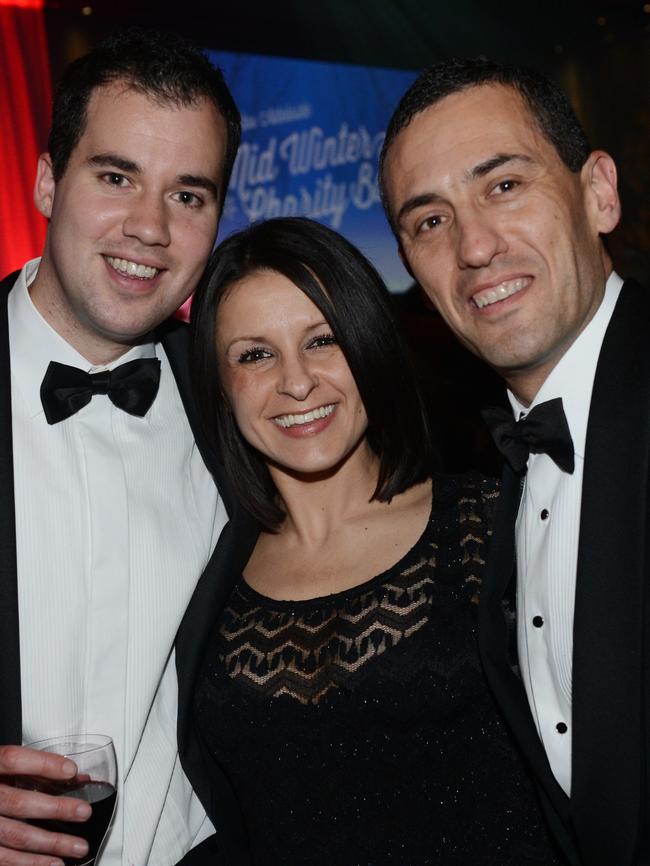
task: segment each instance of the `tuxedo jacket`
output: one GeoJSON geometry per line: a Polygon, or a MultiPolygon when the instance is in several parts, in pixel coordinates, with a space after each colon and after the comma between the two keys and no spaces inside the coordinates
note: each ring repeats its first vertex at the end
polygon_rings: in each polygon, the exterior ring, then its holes
{"type": "MultiPolygon", "coordinates": [[[[157,334],[169,359],[189,421],[202,456],[218,487],[230,518],[221,534],[208,566],[199,581],[178,634],[176,646],[176,662],[179,681],[179,705],[178,728],[179,748],[187,763],[185,768],[201,789],[204,770],[201,756],[190,752],[186,757],[182,746],[188,741],[186,726],[190,717],[191,685],[202,645],[200,636],[208,634],[215,613],[220,610],[235,578],[249,557],[254,538],[251,534],[251,547],[246,547],[241,527],[252,523],[240,510],[231,492],[218,457],[207,445],[202,435],[192,394],[188,363],[189,345],[189,328],[183,323],[172,319],[162,325],[157,334]]],[[[16,271],[0,283],[0,744],[22,743],[22,726],[17,579],[13,470],[10,361],[8,332],[7,297],[18,276],[16,271]]],[[[213,843],[198,847],[206,853],[213,843]]]]}
{"type": "Polygon", "coordinates": [[[622,289],[600,351],[590,407],[585,450],[575,603],[572,693],[572,787],[569,800],[553,776],[531,714],[523,684],[508,665],[508,636],[503,600],[514,571],[514,532],[519,480],[507,465],[504,469],[501,504],[497,515],[479,609],[479,642],[485,672],[503,714],[535,774],[545,811],[554,834],[572,866],[634,866],[650,863],[649,829],[650,667],[650,292],[628,281],[622,289]]]}

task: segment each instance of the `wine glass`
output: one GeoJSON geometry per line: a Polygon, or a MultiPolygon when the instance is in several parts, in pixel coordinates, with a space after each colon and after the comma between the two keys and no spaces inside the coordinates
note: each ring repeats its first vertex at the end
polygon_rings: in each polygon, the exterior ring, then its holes
{"type": "Polygon", "coordinates": [[[22,779],[20,783],[22,787],[56,796],[67,796],[84,800],[92,806],[92,815],[84,822],[38,819],[30,822],[50,831],[85,837],[90,848],[85,859],[73,858],[63,858],[64,863],[77,866],[90,866],[94,864],[112,818],[116,802],[117,784],[117,763],[112,739],[106,735],[82,734],[47,739],[27,744],[28,748],[50,752],[70,758],[77,766],[77,776],[66,781],[37,778],[22,779]]]}

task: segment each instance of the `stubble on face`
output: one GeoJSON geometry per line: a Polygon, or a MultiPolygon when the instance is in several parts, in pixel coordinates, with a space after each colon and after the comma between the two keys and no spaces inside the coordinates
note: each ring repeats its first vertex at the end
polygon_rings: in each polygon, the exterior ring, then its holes
{"type": "Polygon", "coordinates": [[[570,172],[541,131],[519,95],[509,87],[488,85],[453,94],[421,112],[396,138],[387,155],[385,175],[389,200],[398,228],[401,249],[410,270],[460,340],[501,374],[515,390],[533,393],[592,317],[602,298],[608,263],[599,238],[588,165],[579,175],[570,172]]]}

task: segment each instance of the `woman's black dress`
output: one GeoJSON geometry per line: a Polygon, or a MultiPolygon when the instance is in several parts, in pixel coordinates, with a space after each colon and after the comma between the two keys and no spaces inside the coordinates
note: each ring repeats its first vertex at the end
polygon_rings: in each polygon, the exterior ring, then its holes
{"type": "MultiPolygon", "coordinates": [[[[195,696],[196,725],[205,745],[230,781],[246,825],[251,861],[257,866],[423,866],[429,864],[476,866],[547,866],[557,862],[542,826],[533,788],[499,718],[480,669],[475,634],[476,606],[485,556],[488,515],[497,495],[491,483],[441,477],[434,478],[432,515],[420,540],[394,567],[353,589],[309,601],[283,602],[267,599],[239,580],[211,638],[195,696]]],[[[218,834],[229,832],[214,815],[218,834]]]]}

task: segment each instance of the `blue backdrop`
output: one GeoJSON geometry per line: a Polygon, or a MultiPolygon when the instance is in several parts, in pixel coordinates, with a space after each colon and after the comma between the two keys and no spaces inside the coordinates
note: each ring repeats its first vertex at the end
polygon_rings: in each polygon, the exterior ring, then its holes
{"type": "Polygon", "coordinates": [[[392,291],[403,291],[411,282],[397,255],[395,241],[387,225],[379,200],[376,178],[378,157],[388,120],[400,97],[416,77],[413,72],[211,51],[209,58],[221,68],[243,116],[243,137],[226,200],[220,239],[256,220],[289,215],[308,215],[339,231],[363,250],[379,269],[392,291]]]}

